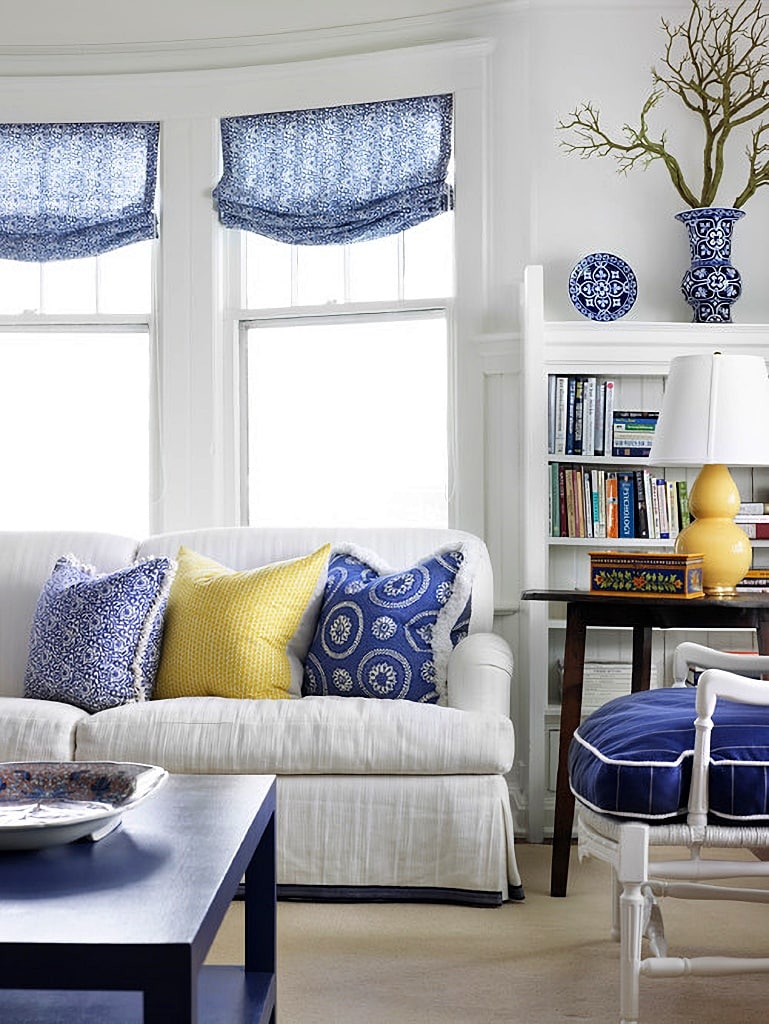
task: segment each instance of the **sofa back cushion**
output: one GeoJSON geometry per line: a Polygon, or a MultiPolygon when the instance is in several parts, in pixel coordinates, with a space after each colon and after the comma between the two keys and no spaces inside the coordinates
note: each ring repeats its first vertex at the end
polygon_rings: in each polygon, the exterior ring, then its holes
{"type": "MultiPolygon", "coordinates": [[[[253,568],[306,555],[327,543],[347,542],[374,552],[393,569],[406,569],[444,545],[470,540],[474,536],[461,530],[412,528],[300,528],[226,527],[177,532],[153,536],[140,543],[137,558],[163,555],[174,558],[182,545],[236,570],[253,568]]],[[[476,573],[472,586],[470,623],[468,629],[470,633],[492,631],[494,605],[492,568],[486,546],[480,542],[476,573]]]]}
{"type": "Polygon", "coordinates": [[[306,659],[303,692],[308,695],[356,696],[380,699],[404,699],[428,703],[447,703],[447,668],[452,648],[466,635],[472,603],[471,593],[480,555],[480,542],[475,538],[442,547],[405,569],[393,570],[375,554],[348,543],[336,546],[329,564],[329,573],[317,627],[306,659]]]}
{"type": "Polygon", "coordinates": [[[192,696],[279,699],[300,696],[303,661],[307,651],[312,626],[318,614],[327,572],[329,544],[303,557],[245,570],[233,570],[182,545],[178,554],[178,569],[169,597],[155,697],[159,699],[192,696]]]}
{"type": "Polygon", "coordinates": [[[159,658],[165,608],[175,569],[174,561],[166,558],[147,559],[109,573],[99,573],[70,556],[64,556],[57,561],[40,594],[32,626],[25,682],[25,697],[64,702],[91,712],[151,698],[159,658]]]}
{"type": "Polygon", "coordinates": [[[71,553],[79,560],[92,566],[99,572],[110,572],[130,564],[133,560],[137,544],[136,539],[112,534],[69,531],[0,531],[0,696],[22,697],[30,633],[36,606],[43,586],[58,558],[71,553]]]}

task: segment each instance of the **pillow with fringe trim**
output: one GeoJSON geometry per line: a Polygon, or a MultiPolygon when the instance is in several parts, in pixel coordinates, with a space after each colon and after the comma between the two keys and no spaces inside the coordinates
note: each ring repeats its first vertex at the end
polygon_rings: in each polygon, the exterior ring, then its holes
{"type": "Polygon", "coordinates": [[[68,554],[58,560],[42,589],[33,618],[24,686],[25,697],[64,702],[91,712],[149,699],[152,695],[159,658],[165,609],[176,566],[169,558],[151,558],[111,573],[100,574],[68,554]]]}
{"type": "Polygon", "coordinates": [[[351,544],[335,545],[329,562],[329,571],[317,628],[306,659],[303,689],[305,695],[329,695],[408,700],[445,705],[448,660],[453,648],[467,633],[470,616],[470,595],[480,556],[480,542],[469,540],[445,546],[407,569],[393,570],[375,554],[351,544]]]}

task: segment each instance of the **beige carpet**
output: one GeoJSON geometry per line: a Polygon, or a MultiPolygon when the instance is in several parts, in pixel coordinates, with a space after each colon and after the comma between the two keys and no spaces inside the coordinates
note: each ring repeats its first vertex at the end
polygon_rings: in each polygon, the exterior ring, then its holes
{"type": "MultiPolygon", "coordinates": [[[[278,904],[278,1024],[522,1024],[584,1021],[603,1024],[618,1022],[618,945],[609,939],[609,868],[593,860],[579,865],[573,852],[568,897],[556,900],[549,896],[550,847],[520,844],[517,849],[527,897],[524,903],[488,909],[409,904],[278,904]]],[[[764,1024],[769,1018],[769,974],[738,977],[641,981],[641,1017],[643,1024],[764,1024]]],[[[769,906],[666,901],[663,909],[671,955],[725,951],[710,938],[716,936],[744,955],[769,955],[769,906]]],[[[242,904],[232,904],[212,951],[210,962],[242,963],[242,904]]]]}

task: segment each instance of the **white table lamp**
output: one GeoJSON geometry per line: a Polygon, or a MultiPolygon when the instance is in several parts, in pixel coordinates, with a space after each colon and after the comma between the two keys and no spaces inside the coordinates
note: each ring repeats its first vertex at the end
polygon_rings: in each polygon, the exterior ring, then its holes
{"type": "Polygon", "coordinates": [[[703,553],[703,590],[709,595],[730,595],[750,567],[752,559],[751,543],[746,534],[734,521],[740,502],[740,495],[728,467],[769,465],[769,377],[764,359],[759,356],[715,353],[683,356],[672,359],[649,462],[666,466],[702,466],[689,495],[689,505],[694,521],[678,534],[675,547],[677,553],[703,553]]]}

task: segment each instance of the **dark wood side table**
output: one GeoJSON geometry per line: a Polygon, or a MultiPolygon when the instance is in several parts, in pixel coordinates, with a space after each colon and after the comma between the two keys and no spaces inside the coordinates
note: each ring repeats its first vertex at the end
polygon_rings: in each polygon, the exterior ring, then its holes
{"type": "Polygon", "coordinates": [[[551,896],[566,896],[574,810],[574,798],[569,788],[567,759],[569,744],[581,717],[583,675],[587,626],[601,626],[633,628],[632,692],[649,688],[653,628],[701,628],[756,629],[759,653],[769,654],[769,594],[739,594],[729,598],[704,597],[685,599],[661,595],[631,596],[610,595],[577,590],[526,590],[521,599],[567,603],[567,613],[563,668],[559,753],[557,777],[551,874],[551,896]]]}

